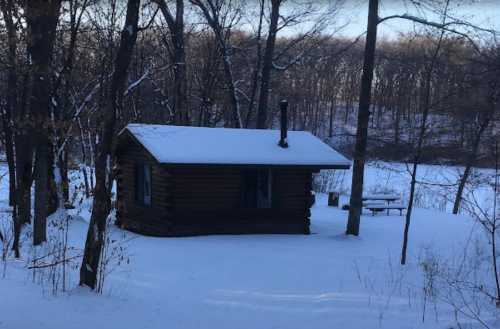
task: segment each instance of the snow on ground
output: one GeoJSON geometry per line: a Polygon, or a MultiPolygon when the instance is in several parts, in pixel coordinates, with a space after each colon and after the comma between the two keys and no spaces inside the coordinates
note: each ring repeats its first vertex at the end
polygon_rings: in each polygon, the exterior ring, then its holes
{"type": "MultiPolygon", "coordinates": [[[[474,227],[473,221],[468,218],[425,209],[416,210],[410,233],[409,264],[401,268],[399,261],[404,218],[396,215],[363,215],[360,238],[344,236],[347,212],[326,206],[326,195],[320,194],[312,211],[312,235],[261,235],[211,236],[180,238],[158,238],[144,237],[111,227],[114,239],[123,239],[130,262],[114,269],[107,279],[105,293],[99,296],[83,288],[76,287],[77,269],[73,271],[70,292],[54,297],[39,285],[33,284],[23,261],[12,261],[8,265],[6,278],[0,280],[0,329],[127,328],[228,328],[281,328],[285,329],[322,328],[382,328],[386,329],[425,328],[450,328],[455,316],[445,304],[438,304],[438,317],[428,310],[425,322],[422,322],[422,277],[419,267],[419,258],[429,247],[444,258],[459,253],[474,227]]],[[[70,244],[82,249],[87,226],[86,221],[76,218],[70,224],[70,244]]],[[[1,207],[6,209],[6,183],[3,179],[0,183],[1,207]]],[[[26,241],[23,251],[30,249],[26,241]]],[[[83,212],[81,217],[87,217],[89,213],[83,212]]]]}

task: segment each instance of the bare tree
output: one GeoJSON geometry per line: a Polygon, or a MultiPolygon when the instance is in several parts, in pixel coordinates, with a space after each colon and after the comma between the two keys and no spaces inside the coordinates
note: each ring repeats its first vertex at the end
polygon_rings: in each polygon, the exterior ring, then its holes
{"type": "MultiPolygon", "coordinates": [[[[377,25],[383,22],[394,19],[401,19],[436,28],[458,35],[466,39],[477,51],[478,47],[468,34],[460,31],[453,28],[454,25],[479,28],[460,20],[455,20],[442,23],[435,22],[408,14],[394,15],[387,16],[382,18],[378,17],[378,12],[379,0],[370,0],[369,9],[365,56],[359,101],[358,116],[352,180],[348,220],[346,234],[359,235],[360,218],[362,210],[362,199],[364,175],[364,168],[366,156],[368,136],[368,126],[370,114],[371,96],[374,65],[376,44],[377,25]]],[[[422,4],[418,1],[409,1],[419,8],[422,4]]],[[[446,11],[443,17],[450,18],[446,11]]]]}
{"type": "Polygon", "coordinates": [[[74,77],[75,56],[77,53],[78,39],[83,16],[90,4],[90,0],[68,0],[62,10],[68,12],[69,22],[65,22],[61,19],[62,29],[69,29],[69,39],[67,47],[64,43],[64,32],[60,33],[61,42],[55,46],[62,50],[61,67],[55,75],[56,76],[52,90],[52,110],[51,114],[52,120],[52,127],[54,149],[51,156],[56,157],[51,161],[53,164],[49,170],[51,201],[49,204],[49,212],[53,213],[58,205],[68,204],[69,200],[69,182],[68,171],[69,153],[67,140],[71,137],[63,135],[67,132],[69,126],[73,124],[71,116],[75,109],[71,100],[71,91],[73,87],[74,77]],[[57,195],[57,184],[61,184],[62,195],[57,195]],[[55,170],[59,171],[60,181],[55,181],[55,170]],[[63,202],[57,199],[63,197],[63,202]]]}
{"type": "Polygon", "coordinates": [[[262,39],[263,25],[265,13],[265,8],[266,0],[259,0],[259,16],[257,28],[255,37],[256,51],[256,56],[254,64],[252,70],[250,91],[249,93],[248,106],[244,126],[247,129],[252,118],[253,112],[259,84],[259,79],[261,74],[262,60],[262,39]]]}
{"type": "Polygon", "coordinates": [[[8,53],[8,66],[7,99],[6,106],[2,111],[2,117],[7,157],[9,168],[9,177],[10,181],[9,190],[10,198],[13,208],[13,218],[14,240],[12,246],[16,257],[20,257],[19,246],[22,225],[30,222],[31,200],[30,202],[32,171],[32,149],[31,132],[27,124],[28,118],[25,101],[18,101],[26,97],[29,87],[28,76],[24,73],[24,87],[20,96],[18,90],[20,62],[17,58],[18,43],[19,9],[20,4],[13,0],[1,0],[0,9],[4,19],[7,33],[8,53]]]}
{"type": "MultiPolygon", "coordinates": [[[[15,253],[15,257],[20,257],[19,244],[20,241],[21,227],[26,218],[21,218],[18,214],[18,206],[21,200],[26,201],[26,199],[21,198],[21,189],[16,188],[16,165],[14,142],[16,138],[12,115],[18,111],[18,95],[17,91],[18,77],[17,48],[18,48],[17,31],[14,21],[17,5],[13,0],[2,0],[0,3],[0,10],[4,19],[8,37],[8,78],[6,91],[7,95],[6,107],[1,110],[4,142],[6,149],[6,153],[9,170],[9,202],[12,206],[12,214],[14,237],[12,248],[15,253]]],[[[25,207],[29,207],[29,203],[25,202],[21,204],[25,207]]],[[[29,216],[29,208],[22,213],[29,216]]],[[[24,186],[22,177],[19,184],[20,186],[24,186]]],[[[20,153],[24,152],[21,149],[20,153]]]]}
{"type": "Polygon", "coordinates": [[[257,128],[263,129],[267,128],[267,112],[269,93],[269,87],[271,76],[271,72],[273,68],[274,53],[276,38],[278,30],[278,22],[280,15],[280,7],[283,1],[281,0],[271,0],[271,7],[269,27],[264,54],[262,62],[261,82],[257,116],[257,128]]]}
{"type": "MultiPolygon", "coordinates": [[[[445,32],[442,29],[437,44],[430,59],[429,65],[426,71],[424,80],[425,86],[422,105],[422,115],[415,152],[411,173],[410,194],[406,213],[405,222],[402,251],[401,254],[401,264],[405,266],[406,262],[409,231],[414,201],[415,191],[417,180],[417,174],[418,166],[421,160],[422,150],[426,136],[428,122],[427,122],[430,110],[431,110],[431,100],[432,82],[434,71],[440,52],[445,32]]],[[[447,0],[446,9],[449,5],[449,0],[447,0]]],[[[444,15],[443,24],[445,23],[446,15],[444,15]]]]}
{"type": "Polygon", "coordinates": [[[126,15],[119,48],[115,60],[105,115],[102,123],[100,140],[96,150],[95,171],[96,180],[95,185],[93,207],[86,240],[84,254],[80,270],[80,285],[86,285],[92,289],[96,289],[101,254],[105,241],[106,221],[111,208],[111,189],[112,181],[111,170],[117,113],[122,105],[128,71],[137,37],[140,7],[140,0],[128,0],[126,15]]]}
{"type": "Polygon", "coordinates": [[[228,97],[232,108],[231,123],[234,128],[241,128],[243,125],[240,110],[240,104],[238,96],[233,72],[232,61],[233,48],[231,44],[231,30],[235,23],[239,20],[240,12],[239,3],[235,0],[226,1],[218,0],[190,0],[192,4],[198,8],[213,32],[221,54],[228,97]]]}
{"type": "Polygon", "coordinates": [[[188,125],[190,121],[189,119],[187,93],[187,72],[186,57],[184,37],[184,0],[176,0],[175,5],[175,13],[172,13],[168,5],[165,0],[154,0],[160,9],[169,29],[171,42],[173,50],[169,52],[173,64],[172,67],[174,74],[174,96],[173,109],[175,117],[174,118],[174,123],[182,125],[188,125]]]}
{"type": "Polygon", "coordinates": [[[476,128],[473,132],[471,148],[467,156],[464,170],[460,178],[457,191],[454,202],[453,209],[453,214],[457,214],[459,212],[464,190],[470,175],[473,167],[477,160],[478,155],[483,137],[487,129],[494,120],[494,117],[497,110],[498,102],[500,96],[500,92],[498,75],[499,55],[497,54],[493,54],[493,58],[484,60],[484,62],[488,63],[484,69],[486,77],[482,75],[478,78],[487,81],[487,86],[483,86],[485,90],[488,90],[486,98],[486,110],[478,112],[478,123],[476,128]]]}
{"type": "Polygon", "coordinates": [[[13,114],[17,109],[18,100],[17,85],[18,81],[17,48],[17,33],[14,21],[14,15],[16,11],[14,0],[0,0],[0,11],[4,19],[7,34],[8,52],[8,74],[8,79],[6,89],[7,98],[6,105],[1,111],[4,138],[4,142],[6,150],[6,156],[9,169],[9,204],[14,206],[16,187],[15,163],[14,152],[14,130],[12,118],[13,114]]]}
{"type": "Polygon", "coordinates": [[[364,58],[363,73],[361,83],[361,88],[359,102],[357,127],[356,142],[354,153],[354,157],[351,192],[349,214],[346,234],[355,235],[359,234],[360,219],[362,207],[362,199],[364,176],[364,169],[368,136],[368,127],[370,112],[371,93],[375,58],[376,42],[377,38],[378,12],[379,0],[370,0],[368,14],[368,23],[366,40],[364,58]]]}
{"type": "Polygon", "coordinates": [[[51,75],[51,62],[56,30],[58,23],[62,1],[51,1],[48,5],[45,1],[35,0],[26,3],[26,18],[28,29],[28,43],[27,48],[31,71],[32,89],[30,96],[30,107],[35,122],[36,148],[35,191],[34,231],[33,236],[35,245],[41,244],[46,238],[46,226],[48,195],[47,191],[49,182],[48,176],[50,163],[51,141],[49,135],[51,91],[50,87],[51,75]]]}

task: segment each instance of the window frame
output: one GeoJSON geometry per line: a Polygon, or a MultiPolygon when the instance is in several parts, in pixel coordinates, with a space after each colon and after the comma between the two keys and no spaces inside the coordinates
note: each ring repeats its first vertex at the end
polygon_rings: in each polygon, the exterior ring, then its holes
{"type": "Polygon", "coordinates": [[[137,205],[144,207],[152,207],[152,198],[153,189],[152,187],[153,183],[152,170],[152,166],[148,164],[141,162],[137,162],[135,166],[135,184],[134,188],[135,196],[135,201],[137,205]],[[147,181],[149,181],[149,186],[146,186],[147,181]],[[146,194],[146,189],[150,193],[146,194]],[[149,178],[148,180],[145,178],[149,178]]]}
{"type": "Polygon", "coordinates": [[[273,173],[272,169],[263,169],[245,170],[241,172],[242,179],[241,196],[241,207],[245,209],[270,209],[275,208],[275,202],[273,173]],[[262,182],[262,177],[265,177],[266,190],[267,194],[265,202],[262,201],[259,187],[262,182]]]}

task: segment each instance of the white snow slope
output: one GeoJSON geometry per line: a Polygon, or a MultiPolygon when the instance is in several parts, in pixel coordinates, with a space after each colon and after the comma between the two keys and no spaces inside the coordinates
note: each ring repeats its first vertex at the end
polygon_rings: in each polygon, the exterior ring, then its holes
{"type": "MultiPolygon", "coordinates": [[[[437,304],[438,316],[434,315],[434,310],[427,310],[425,322],[422,321],[423,304],[421,294],[423,281],[418,262],[425,250],[431,249],[444,258],[459,253],[474,226],[471,219],[423,209],[416,210],[410,233],[409,264],[403,267],[399,263],[404,218],[396,215],[363,216],[360,237],[345,237],[346,212],[326,206],[326,195],[320,195],[312,211],[312,235],[262,235],[212,236],[181,238],[153,238],[141,236],[111,228],[116,239],[129,239],[125,246],[131,262],[114,269],[107,279],[105,293],[97,295],[83,288],[76,287],[78,269],[73,270],[70,291],[54,297],[39,285],[31,282],[30,272],[23,261],[11,261],[8,265],[6,278],[0,278],[0,329],[57,329],[78,328],[137,329],[170,328],[189,329],[202,328],[233,329],[246,328],[319,329],[323,328],[362,329],[451,328],[455,316],[445,304],[437,304]]],[[[70,243],[82,249],[87,226],[87,221],[75,219],[71,222],[70,243]]],[[[1,208],[6,208],[7,188],[5,178],[1,184],[1,208]]],[[[23,253],[29,251],[29,243],[25,242],[23,253]]],[[[7,215],[3,212],[0,219],[7,220],[7,215]]]]}

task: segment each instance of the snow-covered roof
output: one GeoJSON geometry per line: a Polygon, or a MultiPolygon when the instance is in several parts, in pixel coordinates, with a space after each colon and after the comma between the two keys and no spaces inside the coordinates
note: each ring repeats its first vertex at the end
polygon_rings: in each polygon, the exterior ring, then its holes
{"type": "Polygon", "coordinates": [[[281,135],[279,130],[216,128],[195,127],[143,124],[128,124],[120,134],[127,130],[160,164],[181,164],[192,165],[196,164],[213,165],[241,165],[298,166],[321,168],[342,168],[347,169],[351,162],[319,139],[308,132],[300,131],[288,131],[288,148],[283,148],[277,145],[281,135]]]}

